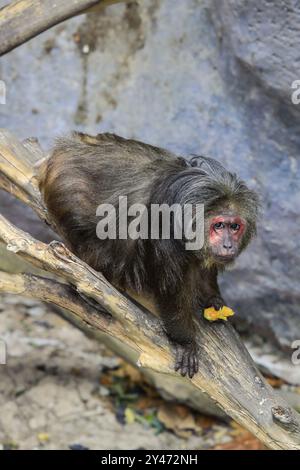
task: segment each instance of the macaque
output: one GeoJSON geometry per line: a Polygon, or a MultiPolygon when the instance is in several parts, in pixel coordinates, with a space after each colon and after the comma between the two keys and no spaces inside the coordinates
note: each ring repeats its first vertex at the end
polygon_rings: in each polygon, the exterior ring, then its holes
{"type": "Polygon", "coordinates": [[[108,280],[120,289],[153,296],[165,330],[175,350],[175,370],[192,378],[199,370],[199,354],[194,325],[195,318],[206,308],[213,307],[217,310],[225,305],[218,286],[217,277],[219,272],[232,263],[255,235],[258,206],[258,196],[234,174],[229,172],[216,160],[199,156],[190,159],[177,156],[165,150],[133,140],[128,140],[112,134],[101,134],[94,136],[74,132],[70,137],[58,139],[49,157],[41,166],[38,174],[41,193],[50,215],[66,244],[75,254],[97,271],[101,271],[108,280]],[[143,238],[131,239],[99,239],[96,229],[99,218],[95,213],[100,204],[109,203],[116,209],[117,221],[122,217],[118,212],[119,196],[127,196],[128,205],[139,203],[149,208],[154,204],[204,205],[204,244],[199,250],[186,250],[184,239],[143,238]]]}

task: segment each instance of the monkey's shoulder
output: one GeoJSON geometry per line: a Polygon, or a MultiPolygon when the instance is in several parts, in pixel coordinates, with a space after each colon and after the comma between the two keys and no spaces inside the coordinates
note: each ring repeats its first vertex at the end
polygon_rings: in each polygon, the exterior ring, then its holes
{"type": "Polygon", "coordinates": [[[110,165],[115,160],[126,162],[138,165],[148,164],[158,160],[171,162],[179,158],[176,154],[162,148],[158,147],[133,139],[128,139],[112,133],[102,133],[94,136],[74,131],[71,135],[57,139],[56,143],[53,149],[52,154],[55,158],[59,155],[63,154],[74,159],[94,160],[109,161],[110,165]]]}

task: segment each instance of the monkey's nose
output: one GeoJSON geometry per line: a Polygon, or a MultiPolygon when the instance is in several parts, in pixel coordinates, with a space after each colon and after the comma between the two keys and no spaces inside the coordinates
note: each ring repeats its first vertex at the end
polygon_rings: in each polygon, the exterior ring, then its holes
{"type": "Polygon", "coordinates": [[[232,244],[228,243],[224,243],[223,246],[224,249],[228,251],[231,250],[232,250],[232,244]]]}

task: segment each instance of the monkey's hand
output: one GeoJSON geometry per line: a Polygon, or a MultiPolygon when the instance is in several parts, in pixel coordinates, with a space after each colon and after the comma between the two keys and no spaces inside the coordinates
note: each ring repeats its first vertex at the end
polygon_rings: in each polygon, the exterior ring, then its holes
{"type": "Polygon", "coordinates": [[[217,296],[210,297],[206,303],[205,308],[209,308],[212,307],[217,311],[222,309],[225,304],[224,300],[223,299],[220,295],[215,295],[217,296]]]}
{"type": "Polygon", "coordinates": [[[199,368],[198,348],[196,344],[194,342],[184,345],[176,344],[175,349],[175,371],[179,371],[183,377],[187,375],[191,378],[198,372],[199,368]]]}

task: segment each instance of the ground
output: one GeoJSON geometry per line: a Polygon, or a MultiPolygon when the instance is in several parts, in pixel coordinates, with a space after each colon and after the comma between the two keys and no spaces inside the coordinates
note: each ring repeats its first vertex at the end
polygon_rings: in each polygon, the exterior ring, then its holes
{"type": "Polygon", "coordinates": [[[7,348],[7,365],[0,365],[0,447],[5,448],[32,449],[65,449],[85,447],[91,449],[191,449],[210,448],[231,440],[229,433],[233,430],[230,425],[195,414],[185,407],[166,403],[156,394],[155,390],[145,383],[138,372],[110,354],[104,347],[89,339],[55,313],[51,307],[34,300],[9,295],[0,297],[0,338],[5,341],[7,348]]]}

